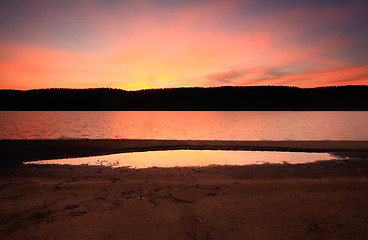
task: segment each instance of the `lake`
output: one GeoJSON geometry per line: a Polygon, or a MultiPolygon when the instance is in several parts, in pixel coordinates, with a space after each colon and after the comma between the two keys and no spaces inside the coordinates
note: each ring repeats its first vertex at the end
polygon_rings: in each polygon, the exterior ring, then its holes
{"type": "Polygon", "coordinates": [[[0,111],[0,139],[77,139],[81,138],[96,139],[155,139],[208,140],[368,140],[368,111],[363,111],[0,111]]]}

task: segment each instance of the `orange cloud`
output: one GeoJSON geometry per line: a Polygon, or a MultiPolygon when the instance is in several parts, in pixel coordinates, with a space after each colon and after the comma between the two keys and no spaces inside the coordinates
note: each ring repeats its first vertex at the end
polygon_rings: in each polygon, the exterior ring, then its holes
{"type": "Polygon", "coordinates": [[[286,73],[288,72],[280,73],[274,72],[267,70],[262,70],[252,69],[246,74],[240,76],[240,77],[233,80],[233,84],[238,85],[271,85],[290,86],[307,87],[326,86],[355,85],[368,85],[368,66],[361,66],[363,67],[349,68],[345,69],[336,71],[332,71],[317,73],[309,73],[306,71],[299,73],[286,73]]]}
{"type": "Polygon", "coordinates": [[[356,57],[357,53],[365,32],[358,31],[353,34],[343,34],[340,26],[355,21],[355,17],[362,14],[362,7],[357,3],[329,8],[298,7],[294,8],[267,8],[263,6],[262,11],[251,11],[256,1],[207,1],[183,7],[173,4],[174,8],[166,8],[149,1],[135,2],[122,5],[106,6],[94,1],[80,2],[73,9],[62,14],[48,8],[42,14],[38,23],[46,28],[48,23],[53,20],[59,28],[40,35],[39,42],[20,39],[13,41],[0,40],[0,88],[15,88],[20,89],[62,87],[84,88],[89,87],[115,87],[129,89],[193,86],[248,85],[290,85],[304,87],[328,85],[366,84],[367,62],[356,57]]]}

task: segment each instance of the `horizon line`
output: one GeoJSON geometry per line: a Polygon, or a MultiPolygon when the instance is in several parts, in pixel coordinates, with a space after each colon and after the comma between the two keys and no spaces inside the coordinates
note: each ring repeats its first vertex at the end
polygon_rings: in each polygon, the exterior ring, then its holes
{"type": "Polygon", "coordinates": [[[346,85],[331,85],[327,86],[311,87],[302,87],[292,86],[272,85],[268,85],[246,86],[227,86],[205,87],[196,86],[188,87],[178,87],[156,88],[145,88],[134,90],[127,90],[122,88],[104,87],[79,88],[67,88],[69,87],[61,88],[39,88],[22,90],[20,89],[0,89],[0,91],[25,91],[46,90],[82,90],[103,89],[120,90],[130,92],[144,91],[151,90],[159,90],[180,89],[204,89],[225,88],[245,88],[249,87],[250,88],[255,87],[253,88],[260,87],[279,87],[288,88],[309,89],[325,88],[338,87],[368,87],[368,84],[364,85],[360,84],[353,85],[355,84],[350,84],[346,85]]]}

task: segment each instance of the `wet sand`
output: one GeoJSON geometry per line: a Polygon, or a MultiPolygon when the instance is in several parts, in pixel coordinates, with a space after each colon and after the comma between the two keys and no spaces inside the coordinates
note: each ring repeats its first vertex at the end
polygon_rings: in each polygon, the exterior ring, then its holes
{"type": "MultiPolygon", "coordinates": [[[[327,141],[324,145],[320,142],[247,142],[228,142],[220,144],[204,145],[212,147],[234,147],[275,148],[287,150],[318,151],[339,151],[339,155],[349,155],[349,159],[328,161],[304,164],[272,164],[241,166],[224,166],[132,169],[126,168],[113,169],[106,167],[36,165],[9,165],[0,169],[0,239],[210,239],[368,239],[368,162],[366,156],[367,142],[335,142],[327,141]]],[[[31,143],[17,142],[8,149],[19,147],[17,162],[32,158],[37,158],[36,154],[29,156],[19,150],[31,146],[35,149],[49,149],[37,154],[43,157],[54,150],[49,148],[54,142],[46,147],[38,142],[31,143]]],[[[162,142],[158,142],[137,146],[133,141],[132,145],[116,144],[129,150],[135,148],[140,150],[155,147],[164,147],[162,142]]],[[[62,149],[70,148],[66,154],[73,154],[70,141],[62,149]]],[[[94,148],[88,140],[79,140],[88,142],[88,148],[81,143],[81,149],[94,148]]],[[[92,153],[113,150],[102,147],[92,153]]],[[[205,142],[188,141],[195,147],[205,142]]],[[[163,142],[167,145],[173,141],[163,142]]],[[[0,143],[3,151],[5,145],[0,143]]]]}

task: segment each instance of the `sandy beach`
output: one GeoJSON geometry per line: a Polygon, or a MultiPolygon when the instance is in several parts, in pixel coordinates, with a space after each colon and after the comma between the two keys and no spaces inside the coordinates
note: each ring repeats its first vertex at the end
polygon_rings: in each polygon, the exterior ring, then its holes
{"type": "Polygon", "coordinates": [[[19,140],[1,140],[0,144],[2,165],[0,179],[0,239],[206,239],[368,239],[368,233],[368,164],[367,159],[368,141],[301,141],[295,142],[271,141],[267,142],[255,141],[197,141],[113,140],[39,140],[35,141],[19,140]],[[335,160],[303,164],[271,164],[240,166],[222,166],[139,169],[79,166],[31,165],[13,164],[28,160],[95,155],[120,152],[154,150],[163,149],[237,149],[324,152],[334,152],[338,155],[351,157],[343,160],[335,160]]]}

